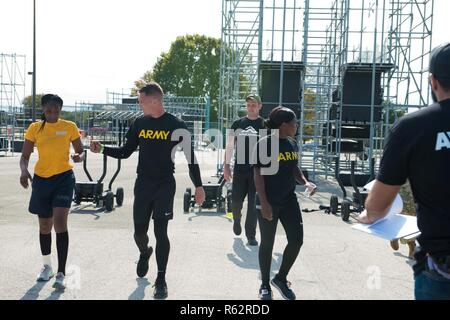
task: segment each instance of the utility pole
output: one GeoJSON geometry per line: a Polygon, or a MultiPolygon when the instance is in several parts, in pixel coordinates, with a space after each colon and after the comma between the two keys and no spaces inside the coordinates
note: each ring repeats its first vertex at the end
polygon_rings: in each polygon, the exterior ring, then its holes
{"type": "Polygon", "coordinates": [[[32,121],[35,122],[36,120],[36,0],[33,0],[33,62],[32,83],[32,121]]]}

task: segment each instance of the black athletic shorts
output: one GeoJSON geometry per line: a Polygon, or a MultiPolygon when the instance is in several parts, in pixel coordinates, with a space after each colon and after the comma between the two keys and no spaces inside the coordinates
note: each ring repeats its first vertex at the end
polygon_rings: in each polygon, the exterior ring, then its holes
{"type": "Polygon", "coordinates": [[[173,205],[176,187],[175,178],[172,176],[155,179],[149,179],[138,176],[135,183],[134,192],[135,200],[134,198],[133,213],[135,222],[147,222],[151,215],[153,219],[164,219],[169,220],[173,219],[173,205]]]}
{"type": "Polygon", "coordinates": [[[72,203],[75,184],[75,177],[73,171],[69,170],[60,174],[55,175],[48,178],[42,178],[35,174],[32,183],[32,193],[29,205],[29,213],[36,214],[41,218],[51,218],[53,215],[53,208],[57,207],[64,208],[70,208],[72,203]]]}

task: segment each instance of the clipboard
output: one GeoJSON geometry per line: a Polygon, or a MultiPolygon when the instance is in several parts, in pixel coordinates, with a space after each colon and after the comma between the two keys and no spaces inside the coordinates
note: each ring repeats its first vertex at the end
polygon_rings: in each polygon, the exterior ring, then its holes
{"type": "MultiPolygon", "coordinates": [[[[417,226],[417,217],[401,214],[403,207],[403,202],[401,197],[398,193],[387,215],[383,219],[379,220],[372,224],[368,225],[358,223],[352,227],[353,229],[365,232],[382,238],[388,240],[393,240],[418,234],[419,236],[420,232],[417,226]]],[[[370,191],[375,183],[375,180],[366,185],[364,188],[370,191]]]]}

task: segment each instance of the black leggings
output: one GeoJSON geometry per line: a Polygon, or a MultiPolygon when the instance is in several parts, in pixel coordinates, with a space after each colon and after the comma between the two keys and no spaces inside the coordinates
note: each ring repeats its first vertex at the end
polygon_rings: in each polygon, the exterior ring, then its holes
{"type": "Polygon", "coordinates": [[[147,235],[151,218],[153,218],[154,224],[154,232],[156,240],[156,256],[158,272],[165,273],[170,249],[170,243],[167,232],[169,220],[173,218],[173,203],[176,187],[175,180],[173,176],[168,177],[157,180],[151,180],[139,176],[136,180],[134,191],[135,196],[133,207],[133,216],[135,233],[134,237],[141,254],[147,254],[149,239],[147,235]]]}
{"type": "Polygon", "coordinates": [[[288,242],[283,254],[282,263],[277,276],[282,280],[286,280],[288,274],[298,255],[303,242],[303,223],[300,208],[296,198],[288,202],[282,207],[272,207],[273,215],[273,221],[268,221],[262,217],[259,209],[258,211],[258,217],[261,235],[261,242],[259,250],[259,260],[262,282],[265,285],[269,285],[272,255],[278,221],[279,219],[282,225],[285,230],[288,242]]]}
{"type": "MultiPolygon", "coordinates": [[[[156,240],[156,258],[157,262],[158,272],[165,272],[168,261],[169,254],[170,250],[170,242],[168,236],[168,224],[169,220],[165,219],[154,219],[154,232],[156,240]]],[[[147,234],[149,226],[150,218],[145,222],[135,221],[134,227],[135,231],[134,237],[137,245],[141,253],[145,253],[147,251],[149,239],[147,234]]]]}
{"type": "Polygon", "coordinates": [[[256,212],[254,205],[255,201],[255,188],[253,174],[252,172],[248,173],[235,173],[233,177],[232,192],[232,210],[234,219],[240,219],[242,215],[241,211],[243,207],[243,203],[246,196],[248,196],[247,203],[247,214],[245,224],[245,234],[248,239],[254,239],[256,234],[257,219],[256,212]]]}

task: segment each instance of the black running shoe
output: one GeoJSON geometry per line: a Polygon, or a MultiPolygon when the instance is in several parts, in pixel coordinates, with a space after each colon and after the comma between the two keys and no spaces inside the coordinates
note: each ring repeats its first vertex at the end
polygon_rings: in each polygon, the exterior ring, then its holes
{"type": "Polygon", "coordinates": [[[154,294],[153,292],[154,299],[166,299],[168,295],[168,291],[166,281],[163,279],[159,279],[157,278],[154,285],[154,294]]]}
{"type": "Polygon", "coordinates": [[[270,286],[262,285],[261,286],[259,290],[259,299],[262,300],[272,300],[272,292],[270,286]]]}
{"type": "Polygon", "coordinates": [[[242,232],[241,223],[240,224],[241,220],[239,219],[235,219],[233,225],[233,230],[234,234],[238,236],[241,235],[242,232]]]}
{"type": "Polygon", "coordinates": [[[149,259],[153,252],[153,248],[150,246],[148,249],[147,253],[143,254],[141,253],[139,260],[137,264],[137,273],[138,277],[142,278],[143,277],[147,274],[149,267],[149,259]]]}
{"type": "Polygon", "coordinates": [[[271,281],[271,283],[274,287],[278,289],[283,298],[287,300],[295,300],[296,296],[294,292],[290,289],[291,284],[289,281],[285,280],[286,281],[280,280],[276,275],[271,281]]]}
{"type": "Polygon", "coordinates": [[[258,246],[258,242],[255,238],[251,238],[249,239],[248,240],[248,245],[251,246],[258,246]]]}

